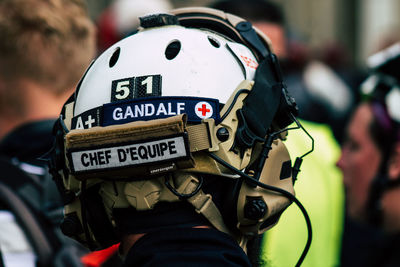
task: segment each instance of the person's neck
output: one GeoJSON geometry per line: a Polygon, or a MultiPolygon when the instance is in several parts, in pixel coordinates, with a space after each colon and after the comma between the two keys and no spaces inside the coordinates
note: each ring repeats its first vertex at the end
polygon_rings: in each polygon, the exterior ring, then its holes
{"type": "Polygon", "coordinates": [[[40,120],[55,118],[59,116],[62,106],[65,102],[72,92],[72,90],[68,90],[64,93],[60,95],[53,94],[50,90],[42,87],[35,83],[29,82],[21,82],[22,90],[20,97],[22,98],[21,102],[23,106],[24,112],[15,112],[18,107],[10,107],[10,111],[0,115],[0,139],[15,128],[25,123],[40,120]]]}

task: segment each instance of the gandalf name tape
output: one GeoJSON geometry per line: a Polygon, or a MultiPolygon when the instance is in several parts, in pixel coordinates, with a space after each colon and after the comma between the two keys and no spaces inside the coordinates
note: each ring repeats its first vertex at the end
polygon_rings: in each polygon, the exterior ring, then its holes
{"type": "Polygon", "coordinates": [[[74,151],[69,151],[69,158],[72,166],[71,167],[73,173],[82,173],[95,172],[110,169],[133,166],[137,166],[156,162],[158,163],[171,161],[175,161],[181,159],[188,158],[190,155],[188,142],[186,136],[182,134],[177,136],[169,137],[164,137],[160,139],[153,140],[149,140],[131,144],[117,144],[116,146],[74,151]]]}

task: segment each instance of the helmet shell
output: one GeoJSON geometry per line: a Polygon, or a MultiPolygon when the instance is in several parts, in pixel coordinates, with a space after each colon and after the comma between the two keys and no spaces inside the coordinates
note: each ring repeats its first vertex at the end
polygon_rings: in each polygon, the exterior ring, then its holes
{"type": "Polygon", "coordinates": [[[258,65],[257,60],[249,49],[243,45],[232,42],[218,34],[208,31],[183,27],[175,25],[146,29],[122,40],[112,46],[99,57],[90,68],[83,79],[77,95],[74,116],[78,115],[88,110],[110,102],[112,82],[128,78],[155,75],[161,75],[161,96],[186,96],[205,97],[217,99],[224,104],[242,80],[254,78],[255,70],[258,65]],[[166,52],[172,43],[179,47],[178,53],[167,59],[166,52]]]}

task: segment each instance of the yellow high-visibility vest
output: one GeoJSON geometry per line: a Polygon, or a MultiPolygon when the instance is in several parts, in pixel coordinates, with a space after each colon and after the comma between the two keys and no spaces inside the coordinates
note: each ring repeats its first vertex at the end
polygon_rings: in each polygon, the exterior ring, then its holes
{"type": "MultiPolygon", "coordinates": [[[[341,242],[344,216],[344,188],[340,171],[335,165],[340,153],[340,148],[333,136],[330,128],[326,125],[309,122],[301,121],[305,129],[311,134],[315,141],[314,152],[305,157],[301,166],[301,171],[298,175],[295,185],[296,196],[308,212],[312,225],[313,237],[310,249],[301,267],[324,267],[339,266],[341,242]]],[[[307,230],[304,218],[298,207],[293,203],[282,215],[277,225],[265,233],[262,240],[261,257],[267,267],[286,267],[295,266],[305,246],[307,238],[307,230]]],[[[300,156],[310,149],[311,141],[301,130],[290,131],[286,142],[293,163],[296,157],[300,156]]]]}

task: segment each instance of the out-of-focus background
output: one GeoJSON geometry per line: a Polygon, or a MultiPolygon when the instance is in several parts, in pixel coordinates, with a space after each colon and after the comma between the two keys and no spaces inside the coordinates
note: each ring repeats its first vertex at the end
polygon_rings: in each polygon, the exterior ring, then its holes
{"type": "MultiPolygon", "coordinates": [[[[308,49],[317,54],[327,61],[336,61],[340,60],[343,62],[331,62],[336,64],[340,63],[353,64],[359,67],[363,67],[366,57],[393,42],[400,39],[400,1],[395,0],[285,0],[273,0],[283,7],[292,38],[302,44],[306,44],[308,49]]],[[[111,0],[87,0],[91,16],[95,20],[97,20],[102,11],[113,1],[111,0]]],[[[207,0],[172,0],[173,7],[198,6],[206,5],[213,1],[207,0]]]]}

